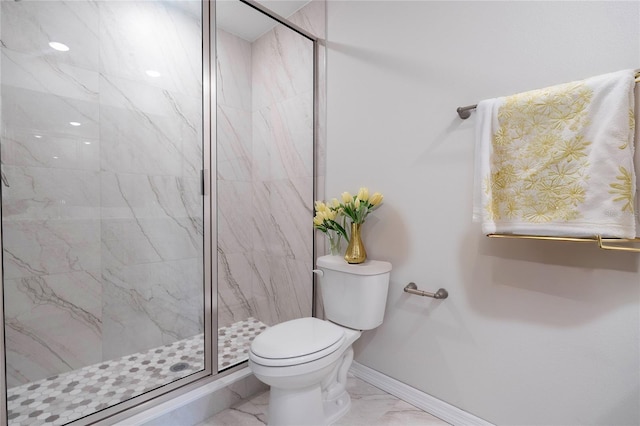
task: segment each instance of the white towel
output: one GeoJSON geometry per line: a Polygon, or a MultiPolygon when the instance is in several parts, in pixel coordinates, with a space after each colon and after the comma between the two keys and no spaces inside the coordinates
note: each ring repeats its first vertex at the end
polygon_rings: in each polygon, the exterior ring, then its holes
{"type": "MultiPolygon", "coordinates": [[[[635,164],[636,182],[636,200],[635,206],[636,228],[636,237],[640,239],[640,123],[639,113],[640,109],[636,109],[634,118],[631,123],[635,125],[635,156],[634,160],[635,164]]],[[[634,91],[635,95],[635,105],[640,104],[640,84],[636,83],[634,91]]],[[[636,75],[638,74],[638,70],[636,70],[636,75]]]]}
{"type": "Polygon", "coordinates": [[[475,185],[474,192],[474,218],[481,221],[483,233],[502,233],[559,236],[593,237],[596,233],[604,237],[631,238],[636,236],[635,204],[636,182],[634,163],[634,70],[627,70],[506,97],[482,101],[477,108],[475,185]]]}

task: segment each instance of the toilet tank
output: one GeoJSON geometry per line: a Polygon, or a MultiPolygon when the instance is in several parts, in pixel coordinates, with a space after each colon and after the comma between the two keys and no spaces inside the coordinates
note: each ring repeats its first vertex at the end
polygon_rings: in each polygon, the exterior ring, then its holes
{"type": "Polygon", "coordinates": [[[392,266],[389,262],[372,260],[368,260],[361,264],[348,264],[341,256],[322,256],[317,259],[317,267],[323,272],[319,277],[320,288],[325,311],[326,319],[343,326],[358,330],[368,330],[376,328],[382,323],[384,315],[388,290],[390,273],[392,266]]]}

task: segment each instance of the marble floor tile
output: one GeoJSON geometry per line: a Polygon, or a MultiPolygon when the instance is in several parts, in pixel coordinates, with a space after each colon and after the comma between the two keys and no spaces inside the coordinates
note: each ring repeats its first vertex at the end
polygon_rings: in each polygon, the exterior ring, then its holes
{"type": "MultiPolygon", "coordinates": [[[[377,388],[362,380],[349,375],[347,385],[352,403],[351,410],[334,425],[337,426],[403,426],[407,425],[424,426],[447,426],[447,423],[377,388]]],[[[258,426],[266,424],[269,393],[268,391],[259,394],[213,416],[195,426],[258,426]]]]}

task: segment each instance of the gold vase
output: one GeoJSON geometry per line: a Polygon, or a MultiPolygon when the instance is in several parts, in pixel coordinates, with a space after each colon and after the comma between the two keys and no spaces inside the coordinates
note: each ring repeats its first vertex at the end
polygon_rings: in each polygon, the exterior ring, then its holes
{"type": "Polygon", "coordinates": [[[366,259],[366,251],[361,239],[360,230],[361,223],[351,223],[351,233],[349,242],[344,258],[348,264],[356,264],[363,263],[366,259]]]}

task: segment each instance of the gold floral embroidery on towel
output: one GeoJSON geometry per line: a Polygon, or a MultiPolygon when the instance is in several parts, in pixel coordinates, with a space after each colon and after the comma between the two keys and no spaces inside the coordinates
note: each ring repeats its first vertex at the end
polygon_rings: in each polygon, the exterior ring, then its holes
{"type": "Polygon", "coordinates": [[[621,183],[611,183],[609,187],[613,188],[608,192],[619,196],[613,199],[614,202],[622,201],[623,205],[620,211],[634,213],[634,198],[632,176],[631,172],[620,165],[619,170],[621,174],[615,177],[621,183]]]}
{"type": "MultiPolygon", "coordinates": [[[[634,111],[633,109],[629,109],[629,123],[630,137],[632,141],[635,128],[635,120],[634,111]]],[[[628,141],[622,145],[618,147],[620,150],[624,150],[628,148],[629,143],[628,141]]]]}
{"type": "Polygon", "coordinates": [[[571,220],[581,217],[578,207],[585,199],[586,183],[589,177],[585,172],[588,165],[588,150],[591,142],[583,139],[582,129],[588,124],[587,109],[592,97],[592,90],[582,83],[578,82],[529,92],[508,97],[498,111],[498,128],[492,141],[493,151],[491,162],[491,174],[485,180],[485,190],[490,196],[485,210],[492,220],[506,219],[540,223],[556,220],[571,220]]]}

